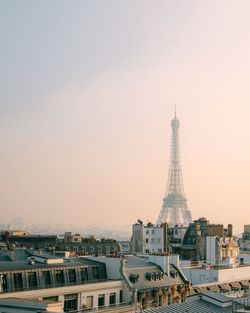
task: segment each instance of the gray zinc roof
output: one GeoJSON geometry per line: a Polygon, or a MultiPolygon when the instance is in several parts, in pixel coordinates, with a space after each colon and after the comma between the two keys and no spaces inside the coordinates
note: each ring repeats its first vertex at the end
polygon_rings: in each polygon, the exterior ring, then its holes
{"type": "Polygon", "coordinates": [[[207,292],[202,292],[201,295],[203,295],[220,302],[223,303],[229,302],[232,301],[232,298],[228,297],[221,293],[210,291],[205,291],[207,292]]]}
{"type": "Polygon", "coordinates": [[[170,287],[170,286],[183,284],[186,282],[180,277],[178,270],[174,266],[170,265],[170,271],[173,270],[177,272],[177,276],[174,278],[162,272],[162,269],[157,265],[153,263],[148,262],[148,260],[144,258],[133,256],[126,256],[126,260],[125,271],[129,280],[130,275],[137,274],[139,275],[138,280],[134,282],[132,280],[131,283],[136,289],[141,290],[157,288],[166,287],[170,287]],[[155,273],[157,272],[163,273],[163,279],[152,280],[154,279],[149,280],[147,277],[147,273],[155,273]]]}
{"type": "Polygon", "coordinates": [[[197,299],[190,302],[183,302],[179,304],[173,304],[168,306],[164,306],[157,308],[149,309],[142,311],[145,313],[231,313],[232,311],[232,306],[224,307],[218,306],[209,302],[205,301],[201,299],[197,299]]]}
{"type": "Polygon", "coordinates": [[[126,268],[133,268],[152,267],[156,267],[156,265],[152,263],[148,262],[148,260],[144,258],[135,256],[126,256],[125,258],[126,268]]]}

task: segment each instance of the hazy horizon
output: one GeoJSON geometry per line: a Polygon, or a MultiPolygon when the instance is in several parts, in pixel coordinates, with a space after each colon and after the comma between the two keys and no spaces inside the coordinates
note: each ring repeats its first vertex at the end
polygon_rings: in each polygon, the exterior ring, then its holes
{"type": "Polygon", "coordinates": [[[68,223],[74,225],[129,225],[139,219],[155,222],[160,211],[167,184],[171,135],[170,123],[173,116],[175,103],[180,123],[180,142],[184,189],[193,218],[206,217],[210,222],[224,224],[233,223],[235,234],[243,231],[243,224],[250,224],[250,200],[247,196],[250,184],[250,143],[248,139],[250,110],[250,39],[249,1],[206,0],[174,1],[161,0],[151,1],[114,0],[98,1],[14,1],[0,0],[0,80],[1,84],[0,103],[0,144],[1,148],[0,169],[0,207],[2,214],[2,223],[7,223],[16,216],[21,216],[25,223],[68,223]]]}

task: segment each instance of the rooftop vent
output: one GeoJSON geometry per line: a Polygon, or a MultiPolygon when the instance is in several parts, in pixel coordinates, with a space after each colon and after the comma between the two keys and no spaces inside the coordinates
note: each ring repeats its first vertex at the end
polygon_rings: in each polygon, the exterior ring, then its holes
{"type": "Polygon", "coordinates": [[[155,280],[159,280],[163,279],[164,275],[164,273],[162,272],[147,272],[146,275],[146,279],[150,280],[149,281],[153,280],[157,281],[155,280]]]}
{"type": "Polygon", "coordinates": [[[134,274],[130,274],[129,278],[131,282],[135,283],[138,282],[139,276],[140,275],[136,273],[134,274]]]}
{"type": "Polygon", "coordinates": [[[35,259],[31,257],[32,258],[28,258],[28,264],[30,265],[34,265],[35,263],[35,259]]]}

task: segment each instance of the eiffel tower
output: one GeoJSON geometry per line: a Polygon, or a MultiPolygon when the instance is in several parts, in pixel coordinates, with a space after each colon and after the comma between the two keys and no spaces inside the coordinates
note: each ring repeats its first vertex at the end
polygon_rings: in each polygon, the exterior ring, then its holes
{"type": "Polygon", "coordinates": [[[192,218],[190,210],[188,209],[187,200],[184,193],[184,189],[183,185],[181,165],[180,158],[179,135],[179,129],[180,123],[176,116],[176,109],[175,111],[175,115],[171,122],[172,131],[170,160],[169,169],[167,189],[165,195],[160,213],[157,220],[156,224],[160,225],[167,222],[170,227],[174,227],[175,225],[182,226],[180,225],[187,226],[192,222],[192,218]]]}

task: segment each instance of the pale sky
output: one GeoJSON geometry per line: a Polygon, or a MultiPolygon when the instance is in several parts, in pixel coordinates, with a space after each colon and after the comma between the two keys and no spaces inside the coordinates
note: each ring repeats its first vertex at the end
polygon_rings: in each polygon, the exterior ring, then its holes
{"type": "Polygon", "coordinates": [[[250,1],[210,0],[183,1],[173,0],[130,0],[18,1],[0,0],[0,199],[1,221],[7,224],[14,216],[21,216],[24,222],[31,223],[59,222],[80,225],[123,225],[132,224],[138,219],[155,222],[161,207],[167,180],[171,134],[170,122],[173,116],[175,102],[180,122],[181,155],[185,191],[193,218],[206,217],[213,223],[233,223],[236,232],[242,232],[244,224],[250,223],[250,36],[250,1]]]}

